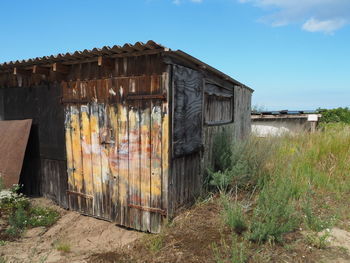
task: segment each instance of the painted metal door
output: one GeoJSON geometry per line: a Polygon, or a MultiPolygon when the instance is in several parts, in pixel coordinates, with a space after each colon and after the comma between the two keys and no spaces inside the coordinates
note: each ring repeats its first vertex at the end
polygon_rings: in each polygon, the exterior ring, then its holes
{"type": "MultiPolygon", "coordinates": [[[[167,202],[168,145],[168,109],[166,101],[155,96],[137,96],[137,94],[130,94],[130,96],[116,103],[100,102],[92,102],[84,104],[71,103],[66,105],[66,140],[69,192],[69,207],[74,210],[97,217],[116,222],[121,225],[149,232],[158,232],[162,218],[166,214],[167,202]]],[[[106,81],[104,85],[125,94],[125,90],[129,90],[131,79],[121,81],[106,81]]],[[[76,88],[83,89],[85,84],[72,85],[76,88]]]]}

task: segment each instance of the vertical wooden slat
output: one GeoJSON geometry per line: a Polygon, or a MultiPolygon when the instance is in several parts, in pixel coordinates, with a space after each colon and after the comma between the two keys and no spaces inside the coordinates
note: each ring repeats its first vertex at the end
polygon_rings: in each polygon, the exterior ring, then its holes
{"type": "MultiPolygon", "coordinates": [[[[140,155],[140,119],[138,106],[138,102],[134,102],[129,105],[129,117],[128,121],[129,133],[129,204],[136,205],[140,205],[140,155]]],[[[140,210],[136,208],[129,208],[129,218],[130,226],[135,229],[140,229],[140,210]]]]}
{"type": "MultiPolygon", "coordinates": [[[[161,102],[152,102],[151,115],[151,208],[161,208],[161,201],[162,169],[161,170],[162,165],[161,160],[162,154],[161,149],[162,151],[162,135],[161,106],[161,102]]],[[[161,220],[161,215],[158,213],[151,212],[151,232],[155,233],[159,232],[160,228],[161,220]]]]}
{"type": "MultiPolygon", "coordinates": [[[[92,196],[94,192],[93,180],[92,157],[92,142],[91,138],[90,117],[90,110],[88,105],[81,105],[81,136],[82,154],[83,166],[84,188],[85,189],[84,193],[92,196]]],[[[86,199],[85,204],[86,202],[87,214],[93,214],[93,203],[92,205],[93,200],[89,199],[86,199]]]]}
{"type": "MultiPolygon", "coordinates": [[[[74,181],[76,192],[81,193],[83,192],[83,177],[82,175],[83,171],[82,158],[81,143],[80,138],[81,140],[80,129],[80,112],[78,107],[76,106],[71,106],[71,128],[72,126],[71,132],[72,142],[73,164],[74,169],[73,173],[74,181]]],[[[81,197],[79,195],[78,197],[78,208],[79,210],[83,210],[81,197]]]]}
{"type": "Polygon", "coordinates": [[[120,205],[118,193],[118,173],[119,169],[118,162],[118,118],[117,107],[114,105],[110,105],[109,110],[109,119],[111,127],[111,135],[110,139],[113,143],[109,150],[109,156],[110,178],[110,193],[111,213],[111,217],[110,215],[111,220],[116,222],[119,224],[118,216],[120,208],[119,209],[120,205]]]}
{"type": "Polygon", "coordinates": [[[168,207],[168,180],[169,158],[168,160],[169,154],[169,123],[168,108],[168,104],[163,102],[162,109],[162,144],[161,142],[162,148],[162,155],[161,159],[162,169],[162,193],[161,197],[162,203],[161,208],[167,211],[168,207]]]}
{"type": "Polygon", "coordinates": [[[92,103],[90,106],[90,119],[91,133],[92,155],[92,168],[93,174],[94,196],[93,204],[94,216],[102,217],[102,196],[101,173],[101,151],[100,146],[99,123],[99,107],[97,103],[92,103]]]}
{"type": "MultiPolygon", "coordinates": [[[[140,153],[141,151],[140,160],[141,174],[140,178],[141,188],[141,206],[149,207],[151,206],[150,202],[151,186],[151,177],[150,179],[151,171],[150,163],[151,157],[151,133],[150,135],[151,127],[151,103],[148,101],[143,101],[141,107],[141,124],[140,153]]],[[[142,231],[151,231],[150,218],[150,211],[141,211],[142,215],[141,222],[142,231]]]]}
{"type": "MultiPolygon", "coordinates": [[[[66,148],[67,162],[68,182],[68,190],[71,191],[76,191],[73,173],[74,169],[73,157],[72,148],[72,141],[71,128],[72,130],[71,121],[71,112],[69,104],[66,108],[65,115],[65,128],[66,148]]],[[[72,195],[68,195],[69,208],[73,210],[76,210],[77,197],[72,195]]]]}
{"type": "Polygon", "coordinates": [[[127,226],[128,222],[127,218],[128,214],[127,215],[128,209],[127,207],[128,203],[128,156],[129,152],[128,143],[128,113],[127,106],[122,104],[118,104],[119,134],[118,148],[119,170],[119,189],[120,211],[120,224],[126,226],[127,226]]]}
{"type": "Polygon", "coordinates": [[[109,165],[109,161],[108,159],[110,143],[109,136],[109,130],[107,116],[108,118],[106,107],[103,103],[98,105],[99,122],[100,141],[101,157],[101,174],[102,198],[101,203],[102,201],[102,216],[105,220],[110,218],[110,205],[109,200],[110,202],[109,181],[109,172],[110,174],[109,165]]]}

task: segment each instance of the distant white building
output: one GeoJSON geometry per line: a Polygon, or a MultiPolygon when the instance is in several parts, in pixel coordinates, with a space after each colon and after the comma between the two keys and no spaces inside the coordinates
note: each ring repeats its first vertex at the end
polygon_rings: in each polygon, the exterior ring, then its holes
{"type": "Polygon", "coordinates": [[[252,121],[252,134],[259,137],[276,136],[280,136],[287,133],[291,134],[295,134],[301,132],[315,132],[319,119],[322,116],[316,112],[296,111],[273,111],[271,112],[252,113],[251,119],[252,121]]]}

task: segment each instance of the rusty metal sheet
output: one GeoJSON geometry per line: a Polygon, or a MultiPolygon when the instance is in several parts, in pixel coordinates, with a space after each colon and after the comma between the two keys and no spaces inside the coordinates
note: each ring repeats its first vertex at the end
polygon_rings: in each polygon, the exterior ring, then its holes
{"type": "Polygon", "coordinates": [[[10,187],[14,184],[18,184],[21,171],[26,148],[32,123],[31,118],[26,120],[0,121],[0,176],[2,179],[3,183],[6,188],[10,187]]]}

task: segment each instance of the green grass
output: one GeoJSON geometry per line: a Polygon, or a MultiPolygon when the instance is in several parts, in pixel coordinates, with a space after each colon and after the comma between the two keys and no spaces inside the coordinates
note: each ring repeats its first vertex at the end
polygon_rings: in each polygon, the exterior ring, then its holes
{"type": "MultiPolygon", "coordinates": [[[[225,134],[218,135],[218,146],[214,147],[216,154],[222,154],[222,157],[215,157],[216,166],[211,171],[211,184],[217,188],[223,197],[223,214],[224,222],[235,232],[241,228],[249,228],[244,237],[249,240],[257,243],[272,242],[283,242],[284,235],[301,227],[315,233],[332,227],[336,222],[335,212],[338,208],[333,206],[349,197],[350,189],[350,126],[342,124],[327,124],[315,133],[303,133],[263,139],[253,138],[241,143],[224,143],[225,134]],[[247,214],[233,198],[226,198],[231,193],[238,190],[245,199],[251,200],[252,211],[247,214]]],[[[313,236],[308,237],[308,242],[319,248],[325,247],[326,238],[317,234],[317,238],[313,236]]]]}
{"type": "Polygon", "coordinates": [[[58,242],[55,246],[56,249],[61,252],[67,253],[71,252],[71,248],[70,244],[63,242],[58,242]]]}
{"type": "Polygon", "coordinates": [[[212,245],[212,249],[214,257],[216,263],[224,263],[228,262],[233,263],[244,263],[248,261],[248,249],[247,245],[244,240],[241,242],[239,242],[237,237],[233,234],[231,243],[229,246],[223,239],[219,244],[213,243],[212,245]]]}

